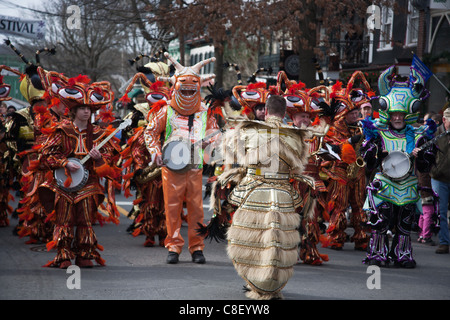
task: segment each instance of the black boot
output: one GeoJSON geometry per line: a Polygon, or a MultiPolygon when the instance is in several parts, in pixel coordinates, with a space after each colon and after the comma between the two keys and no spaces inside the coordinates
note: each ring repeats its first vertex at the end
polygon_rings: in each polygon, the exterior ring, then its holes
{"type": "Polygon", "coordinates": [[[192,253],[192,260],[194,263],[203,264],[207,261],[206,260],[204,256],[202,251],[201,250],[197,250],[192,253]]]}
{"type": "Polygon", "coordinates": [[[178,263],[179,259],[179,255],[178,253],[169,251],[166,262],[169,264],[174,264],[178,263]]]}

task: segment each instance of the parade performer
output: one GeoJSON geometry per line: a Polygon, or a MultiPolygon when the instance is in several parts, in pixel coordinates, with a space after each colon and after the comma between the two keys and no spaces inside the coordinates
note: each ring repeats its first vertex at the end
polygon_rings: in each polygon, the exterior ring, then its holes
{"type": "MultiPolygon", "coordinates": [[[[5,127],[7,119],[2,116],[0,127],[0,203],[0,227],[4,227],[9,225],[9,219],[8,214],[11,214],[13,211],[12,207],[7,203],[13,198],[9,191],[14,179],[11,151],[8,150],[8,146],[5,140],[6,127],[5,127]]],[[[8,101],[12,99],[9,95],[11,88],[9,84],[3,82],[3,76],[0,76],[0,104],[3,101],[8,101]]],[[[16,70],[4,65],[0,65],[0,73],[4,70],[11,72],[18,76],[22,77],[22,74],[16,70]]]]}
{"type": "MultiPolygon", "coordinates": [[[[23,197],[20,201],[21,207],[17,209],[20,220],[24,221],[23,226],[19,227],[19,236],[29,234],[30,238],[26,243],[35,243],[39,241],[46,243],[52,239],[53,229],[53,222],[47,219],[47,215],[43,206],[40,202],[37,190],[39,185],[46,181],[50,175],[46,175],[46,171],[30,169],[29,163],[38,159],[40,147],[45,142],[52,131],[52,127],[67,119],[65,114],[66,108],[64,104],[48,90],[41,78],[41,84],[44,89],[43,102],[35,104],[32,109],[34,132],[34,143],[31,149],[25,150],[18,154],[21,158],[25,158],[27,166],[26,170],[22,170],[22,176],[20,182],[22,186],[23,197]]],[[[46,71],[40,67],[36,71],[39,75],[39,69],[43,73],[46,71]]]]}
{"type": "Polygon", "coordinates": [[[180,233],[181,225],[181,214],[184,200],[186,202],[188,225],[188,248],[194,263],[205,263],[205,258],[203,254],[204,244],[204,238],[197,233],[196,228],[203,223],[202,175],[203,159],[203,147],[212,140],[202,142],[207,132],[218,130],[217,123],[202,101],[200,91],[201,85],[214,77],[201,77],[199,73],[201,68],[215,59],[211,58],[200,62],[191,67],[184,67],[166,52],[165,55],[175,67],[176,73],[169,79],[161,77],[158,79],[164,81],[169,80],[173,86],[170,101],[152,109],[152,116],[144,133],[146,145],[148,149],[153,163],[158,166],[162,166],[161,170],[167,231],[165,246],[168,250],[167,263],[177,263],[184,244],[184,240],[180,233]],[[167,151],[164,164],[162,151],[172,142],[178,147],[186,146],[191,156],[183,172],[170,170],[167,166],[170,161],[177,163],[180,159],[180,153],[167,151]],[[164,132],[164,144],[161,144],[161,136],[164,132]]]}
{"type": "Polygon", "coordinates": [[[331,210],[330,217],[330,224],[327,230],[327,237],[322,240],[322,246],[338,250],[343,248],[347,235],[345,231],[347,227],[346,210],[351,207],[351,221],[354,231],[351,241],[355,243],[355,250],[365,250],[369,238],[363,225],[366,221],[363,207],[365,196],[365,165],[359,154],[359,149],[363,140],[362,129],[358,122],[359,116],[359,107],[369,99],[368,95],[372,95],[370,86],[361,71],[355,71],[351,77],[346,87],[342,89],[342,83],[338,82],[332,86],[330,94],[331,104],[336,104],[337,112],[330,131],[325,140],[331,144],[337,145],[340,149],[341,159],[333,161],[332,166],[327,172],[329,178],[327,205],[331,210]],[[359,77],[365,89],[353,88],[354,84],[359,77]]]}
{"type": "MultiPolygon", "coordinates": [[[[323,180],[319,177],[321,159],[315,155],[320,147],[321,137],[315,136],[309,140],[309,150],[311,155],[305,167],[304,174],[312,177],[316,181],[313,189],[308,184],[294,179],[293,186],[301,196],[305,205],[299,209],[302,210],[310,205],[314,206],[314,215],[303,219],[301,225],[301,241],[299,257],[305,264],[320,265],[325,261],[328,261],[328,256],[324,254],[320,254],[317,248],[321,234],[321,230],[319,224],[324,222],[330,217],[324,217],[323,213],[326,207],[326,199],[327,189],[323,180]]],[[[328,127],[325,121],[316,121],[312,123],[321,110],[318,104],[320,100],[328,101],[327,96],[328,92],[325,86],[318,86],[307,90],[303,82],[290,81],[284,71],[280,71],[278,75],[277,81],[279,88],[283,83],[286,89],[283,96],[286,100],[287,108],[287,113],[292,120],[295,127],[311,128],[313,127],[318,131],[325,131],[328,127]]]]}
{"type": "Polygon", "coordinates": [[[13,113],[6,126],[7,130],[6,138],[10,153],[15,163],[16,180],[20,182],[20,194],[22,198],[16,211],[19,215],[19,225],[16,232],[20,237],[29,236],[28,244],[35,243],[40,241],[46,243],[52,237],[53,227],[52,223],[46,220],[45,210],[37,199],[37,187],[42,182],[43,174],[29,170],[29,164],[38,158],[37,148],[46,139],[47,135],[44,131],[56,121],[60,121],[65,108],[56,98],[52,100],[45,88],[38,71],[41,65],[40,60],[41,53],[55,54],[55,49],[49,48],[44,48],[37,50],[35,55],[36,63],[30,61],[14,47],[10,41],[6,40],[6,44],[10,46],[26,65],[25,73],[20,82],[20,92],[28,102],[29,106],[13,113]]]}
{"type": "Polygon", "coordinates": [[[378,80],[380,110],[379,117],[375,123],[369,122],[364,122],[365,140],[360,151],[369,169],[374,170],[380,167],[380,170],[368,186],[368,191],[364,208],[368,215],[368,224],[372,230],[365,263],[381,266],[387,266],[391,263],[399,267],[414,268],[416,263],[413,257],[410,234],[415,212],[416,204],[420,197],[418,190],[418,173],[429,171],[435,159],[435,149],[432,145],[421,150],[418,146],[426,140],[428,135],[432,135],[429,126],[423,126],[416,128],[411,125],[418,119],[421,102],[428,98],[428,93],[424,87],[424,79],[418,71],[412,68],[409,81],[404,82],[398,81],[395,75],[395,67],[390,67],[381,74],[378,80]],[[388,230],[392,231],[394,235],[390,249],[389,248],[388,230]]]}
{"type": "MultiPolygon", "coordinates": [[[[281,291],[293,273],[293,266],[297,261],[298,253],[300,216],[295,210],[302,204],[302,200],[290,183],[290,178],[300,178],[308,155],[308,147],[304,141],[306,130],[282,124],[286,109],[286,103],[283,97],[274,94],[267,100],[265,121],[244,121],[233,130],[226,133],[222,146],[226,163],[238,162],[241,168],[231,170],[240,176],[242,169],[246,171],[246,175],[230,193],[229,202],[238,207],[232,218],[232,223],[227,233],[228,244],[227,252],[238,274],[246,281],[247,297],[254,299],[273,299],[282,297],[281,291]]],[[[227,177],[229,172],[225,171],[222,176],[227,177]]],[[[305,213],[306,217],[312,212],[305,213]]]]}
{"type": "MultiPolygon", "coordinates": [[[[155,242],[155,236],[159,236],[159,245],[164,247],[164,242],[167,234],[165,217],[161,173],[161,169],[154,164],[148,168],[148,165],[152,160],[145,144],[144,133],[145,126],[138,126],[134,130],[130,138],[127,142],[127,147],[121,152],[123,163],[122,168],[126,170],[123,179],[123,187],[126,197],[130,196],[129,189],[133,183],[136,189],[136,198],[133,204],[134,206],[130,216],[136,217],[131,228],[133,236],[137,236],[142,233],[146,236],[144,246],[149,247],[153,246],[155,242]]],[[[165,104],[169,99],[169,89],[167,85],[160,81],[150,82],[146,76],[142,73],[137,73],[128,86],[121,101],[126,101],[127,94],[138,80],[143,88],[145,93],[147,107],[140,110],[148,109],[145,115],[146,119],[153,117],[153,113],[149,112],[154,105],[165,104]]]]}
{"type": "MultiPolygon", "coordinates": [[[[205,100],[210,100],[212,105],[216,105],[216,108],[222,109],[225,114],[221,118],[225,117],[224,121],[223,130],[226,131],[234,130],[236,125],[242,120],[255,120],[264,121],[265,117],[265,105],[268,97],[272,94],[279,94],[278,86],[272,86],[268,88],[266,83],[262,82],[256,82],[256,76],[260,71],[269,71],[264,68],[260,68],[252,74],[248,80],[249,84],[247,86],[242,84],[241,75],[238,65],[225,62],[224,67],[233,66],[237,74],[237,85],[233,87],[230,91],[215,87],[209,87],[211,94],[206,97],[205,100]]],[[[222,157],[220,149],[216,149],[217,159],[219,161],[213,163],[215,166],[214,171],[214,175],[209,178],[207,182],[205,196],[211,194],[210,205],[214,212],[212,218],[208,224],[200,227],[199,233],[207,238],[214,239],[217,241],[226,240],[226,231],[230,225],[231,217],[237,207],[228,202],[228,196],[237,183],[240,179],[228,178],[235,175],[230,169],[238,170],[239,164],[223,164],[222,157]],[[219,178],[222,173],[226,170],[227,174],[219,178]]]]}
{"type": "Polygon", "coordinates": [[[271,91],[267,88],[267,84],[264,82],[255,82],[247,85],[237,85],[232,88],[233,97],[237,100],[241,107],[241,111],[243,115],[252,120],[257,120],[264,121],[265,115],[265,104],[267,99],[270,95],[271,91]]]}
{"type": "MultiPolygon", "coordinates": [[[[31,163],[30,166],[43,169],[54,170],[65,173],[64,179],[60,177],[48,180],[39,187],[39,196],[50,218],[54,220],[55,226],[53,234],[53,240],[47,244],[47,249],[57,248],[57,256],[44,266],[66,268],[71,265],[71,260],[75,258],[75,263],[81,267],[93,267],[93,258],[100,266],[105,264],[98,251],[103,249],[98,243],[92,226],[97,221],[102,223],[108,219],[117,224],[119,214],[115,205],[115,192],[113,183],[108,183],[106,210],[110,217],[106,219],[98,212],[98,208],[102,203],[105,197],[103,187],[100,183],[100,177],[104,177],[108,180],[113,180],[120,175],[120,169],[115,166],[120,150],[117,144],[112,140],[104,141],[109,132],[91,123],[91,113],[110,103],[114,98],[108,82],[99,82],[91,83],[89,77],[81,75],[73,78],[68,78],[56,72],[47,72],[46,79],[50,86],[69,110],[70,121],[62,122],[53,128],[53,132],[42,146],[39,160],[31,163]],[[83,179],[80,185],[74,185],[74,179],[79,173],[88,179],[83,179]],[[83,164],[75,159],[87,160],[83,164]]],[[[112,132],[108,137],[112,137],[116,132],[112,132]]]]}
{"type": "MultiPolygon", "coordinates": [[[[147,116],[151,105],[161,99],[168,99],[168,92],[160,93],[152,89],[153,93],[149,95],[150,87],[156,87],[161,87],[161,83],[156,80],[159,76],[168,77],[172,72],[170,67],[165,63],[158,60],[159,52],[152,57],[145,55],[140,55],[129,61],[131,65],[137,64],[136,65],[136,72],[145,75],[146,81],[152,85],[149,87],[145,86],[143,87],[144,91],[144,97],[145,101],[141,102],[134,99],[129,99],[129,93],[127,89],[125,94],[119,101],[130,111],[124,118],[124,120],[129,118],[132,119],[132,125],[130,126],[123,132],[124,140],[131,138],[135,128],[140,127],[145,127],[147,124],[147,116]],[[137,63],[145,57],[150,58],[150,62],[144,65],[139,66],[137,63]]],[[[138,85],[135,89],[136,81],[133,77],[135,86],[132,86],[133,90],[137,90],[142,91],[138,85]]],[[[168,83],[163,84],[169,88],[168,83]]]]}

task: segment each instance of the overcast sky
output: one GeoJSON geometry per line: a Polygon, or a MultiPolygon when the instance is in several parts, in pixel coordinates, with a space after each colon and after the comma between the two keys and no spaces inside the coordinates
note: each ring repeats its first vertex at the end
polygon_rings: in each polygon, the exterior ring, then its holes
{"type": "Polygon", "coordinates": [[[17,17],[21,17],[27,19],[34,19],[34,12],[20,7],[31,8],[35,8],[39,9],[40,5],[47,0],[0,0],[0,15],[7,16],[17,17]]]}

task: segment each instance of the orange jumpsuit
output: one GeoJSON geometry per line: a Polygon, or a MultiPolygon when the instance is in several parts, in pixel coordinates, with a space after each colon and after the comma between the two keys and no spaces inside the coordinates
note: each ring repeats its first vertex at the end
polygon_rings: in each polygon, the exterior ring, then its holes
{"type": "MultiPolygon", "coordinates": [[[[204,244],[203,237],[199,235],[196,230],[203,221],[202,176],[203,159],[202,151],[197,147],[194,152],[199,152],[200,159],[199,164],[196,164],[195,168],[183,173],[174,172],[166,167],[162,167],[162,182],[166,217],[167,235],[165,242],[165,246],[170,251],[180,254],[184,245],[184,240],[180,233],[180,230],[182,222],[180,214],[183,208],[183,202],[185,202],[188,213],[187,217],[188,221],[188,248],[191,255],[194,251],[203,250],[204,244]]],[[[156,111],[154,116],[150,119],[147,127],[144,132],[146,145],[154,162],[156,154],[161,154],[162,149],[160,139],[161,133],[165,132],[165,143],[176,138],[190,139],[191,143],[197,142],[203,138],[208,130],[218,129],[217,123],[214,117],[207,117],[207,107],[202,103],[199,111],[193,114],[193,121],[190,133],[188,124],[189,116],[183,116],[167,104],[156,111]]]]}

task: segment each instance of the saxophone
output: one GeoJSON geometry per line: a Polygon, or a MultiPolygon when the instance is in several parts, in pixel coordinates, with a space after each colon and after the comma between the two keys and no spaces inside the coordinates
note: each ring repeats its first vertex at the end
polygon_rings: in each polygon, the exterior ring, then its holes
{"type": "Polygon", "coordinates": [[[364,138],[362,128],[359,128],[360,133],[361,137],[357,144],[356,144],[354,148],[357,156],[356,161],[353,163],[349,164],[346,170],[347,176],[349,179],[353,179],[357,177],[356,176],[360,168],[362,168],[366,166],[366,164],[363,158],[360,154],[360,148],[364,140],[364,138]]]}

